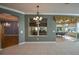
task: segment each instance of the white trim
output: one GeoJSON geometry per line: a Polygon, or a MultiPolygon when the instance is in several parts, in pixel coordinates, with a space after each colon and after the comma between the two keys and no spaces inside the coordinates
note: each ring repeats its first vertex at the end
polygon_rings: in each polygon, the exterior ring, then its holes
{"type": "Polygon", "coordinates": [[[55,42],[50,42],[52,41],[49,42],[45,41],[47,42],[43,41],[45,42],[23,42],[18,44],[21,45],[27,43],[57,43],[55,42]]]}
{"type": "Polygon", "coordinates": [[[0,5],[0,8],[7,9],[5,10],[10,10],[18,13],[25,14],[24,12],[14,9],[10,8],[0,5]]]}
{"type": "Polygon", "coordinates": [[[55,43],[57,42],[53,42],[49,41],[51,42],[43,41],[45,42],[25,42],[28,43],[55,43]]]}
{"type": "MultiPolygon", "coordinates": [[[[75,16],[79,16],[79,14],[71,13],[40,13],[40,15],[66,15],[75,16]]],[[[36,13],[26,13],[26,15],[36,15],[36,13]]]]}
{"type": "Polygon", "coordinates": [[[20,43],[18,44],[20,45],[25,44],[27,42],[22,42],[20,43]]]}

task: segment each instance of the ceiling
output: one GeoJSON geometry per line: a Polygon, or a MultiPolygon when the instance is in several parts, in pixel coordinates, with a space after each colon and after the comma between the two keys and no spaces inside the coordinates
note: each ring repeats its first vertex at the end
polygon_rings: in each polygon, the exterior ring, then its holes
{"type": "Polygon", "coordinates": [[[28,13],[36,13],[36,6],[39,5],[40,7],[39,8],[39,12],[42,13],[50,13],[48,14],[55,13],[61,13],[65,14],[63,13],[68,14],[79,14],[79,4],[77,3],[68,3],[70,4],[62,3],[37,3],[39,4],[35,3],[0,3],[0,5],[1,5],[14,9],[21,11],[27,14],[28,13]]]}

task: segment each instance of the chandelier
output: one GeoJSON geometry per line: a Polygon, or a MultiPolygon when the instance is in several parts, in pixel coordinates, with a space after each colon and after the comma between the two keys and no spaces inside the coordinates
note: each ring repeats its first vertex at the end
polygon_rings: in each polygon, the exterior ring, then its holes
{"type": "Polygon", "coordinates": [[[39,14],[39,5],[35,6],[37,7],[37,13],[36,17],[35,17],[32,19],[38,22],[42,20],[43,18],[44,17],[40,17],[39,14]]]}

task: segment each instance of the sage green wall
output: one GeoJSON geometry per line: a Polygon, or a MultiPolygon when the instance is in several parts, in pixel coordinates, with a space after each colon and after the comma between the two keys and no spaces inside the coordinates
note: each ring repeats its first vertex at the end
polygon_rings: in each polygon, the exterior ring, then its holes
{"type": "Polygon", "coordinates": [[[26,15],[26,41],[31,41],[29,42],[35,41],[56,41],[56,32],[52,32],[55,31],[56,31],[56,24],[54,20],[52,15],[40,15],[42,16],[46,18],[47,18],[47,36],[43,37],[39,37],[39,40],[36,39],[38,38],[34,37],[29,37],[28,34],[28,20],[30,17],[34,17],[34,15],[26,15]]]}
{"type": "Polygon", "coordinates": [[[79,33],[77,33],[77,40],[79,40],[79,33]]]}
{"type": "MultiPolygon", "coordinates": [[[[4,12],[7,13],[11,14],[18,17],[19,25],[19,43],[24,42],[25,42],[25,15],[15,12],[8,10],[0,8],[0,13],[4,12]],[[23,31],[23,33],[20,32],[23,31]]],[[[0,47],[1,49],[1,45],[0,47]]]]}
{"type": "Polygon", "coordinates": [[[79,22],[79,19],[77,19],[77,24],[78,22],[77,27],[77,41],[79,41],[79,31],[78,33],[79,29],[79,24],[78,26],[79,22]]]}
{"type": "Polygon", "coordinates": [[[19,44],[21,42],[25,42],[25,15],[21,15],[20,13],[19,22],[19,44]],[[21,33],[22,32],[24,33],[21,33]]]}

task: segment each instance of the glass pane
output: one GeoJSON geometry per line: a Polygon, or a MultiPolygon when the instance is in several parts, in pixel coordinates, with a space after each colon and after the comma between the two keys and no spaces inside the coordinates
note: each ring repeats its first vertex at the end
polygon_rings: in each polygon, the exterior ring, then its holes
{"type": "Polygon", "coordinates": [[[45,18],[41,20],[39,26],[42,26],[47,27],[47,19],[45,18]]]}
{"type": "Polygon", "coordinates": [[[29,25],[32,26],[37,26],[35,19],[34,21],[33,18],[30,18],[29,25]]]}
{"type": "Polygon", "coordinates": [[[39,31],[39,35],[47,35],[47,27],[40,27],[39,31]]]}
{"type": "Polygon", "coordinates": [[[30,34],[33,35],[37,35],[38,29],[37,27],[30,27],[30,34]]]}
{"type": "Polygon", "coordinates": [[[8,21],[3,23],[4,25],[4,33],[7,35],[11,35],[18,34],[18,22],[16,21],[8,21]]]}

